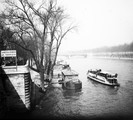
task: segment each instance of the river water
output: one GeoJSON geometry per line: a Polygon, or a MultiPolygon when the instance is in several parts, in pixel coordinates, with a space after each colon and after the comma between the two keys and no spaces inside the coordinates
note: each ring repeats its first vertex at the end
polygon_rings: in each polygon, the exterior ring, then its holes
{"type": "Polygon", "coordinates": [[[118,118],[129,117],[133,117],[133,64],[133,60],[112,59],[98,58],[94,58],[86,57],[88,58],[76,57],[71,57],[70,59],[66,59],[67,62],[71,67],[73,69],[79,73],[79,78],[82,82],[82,89],[77,91],[73,90],[63,90],[61,84],[54,84],[49,87],[47,92],[43,97],[39,104],[32,113],[32,116],[38,116],[41,118],[50,117],[50,116],[54,117],[67,118],[99,118],[108,118],[113,117],[118,118]],[[120,83],[120,87],[115,87],[115,88],[98,83],[87,78],[86,74],[88,69],[94,69],[92,68],[100,69],[114,73],[118,73],[118,82],[120,83]]]}

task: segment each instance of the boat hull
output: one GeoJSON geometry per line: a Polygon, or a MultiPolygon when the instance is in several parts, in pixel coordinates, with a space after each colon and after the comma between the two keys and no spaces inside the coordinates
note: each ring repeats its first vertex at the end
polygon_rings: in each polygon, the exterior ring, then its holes
{"type": "Polygon", "coordinates": [[[68,82],[64,81],[62,85],[63,85],[63,88],[70,89],[70,90],[74,90],[75,88],[75,90],[83,88],[82,87],[82,82],[75,83],[70,81],[68,82]]]}

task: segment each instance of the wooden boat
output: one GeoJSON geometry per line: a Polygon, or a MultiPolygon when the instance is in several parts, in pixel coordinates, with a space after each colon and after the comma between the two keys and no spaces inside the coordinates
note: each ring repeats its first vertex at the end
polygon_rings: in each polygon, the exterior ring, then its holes
{"type": "Polygon", "coordinates": [[[117,82],[117,78],[118,74],[114,74],[107,72],[105,72],[100,69],[93,70],[89,69],[91,70],[88,70],[87,75],[87,77],[93,80],[101,83],[106,85],[113,86],[118,86],[121,85],[117,82]]]}
{"type": "Polygon", "coordinates": [[[63,87],[65,87],[67,89],[81,89],[82,87],[82,83],[78,78],[78,73],[73,70],[63,70],[62,73],[62,81],[63,87]]]}

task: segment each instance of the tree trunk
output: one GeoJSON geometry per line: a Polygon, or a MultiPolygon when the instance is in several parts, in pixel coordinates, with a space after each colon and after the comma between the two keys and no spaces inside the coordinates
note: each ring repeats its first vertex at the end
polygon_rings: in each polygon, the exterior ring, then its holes
{"type": "Polygon", "coordinates": [[[46,90],[44,87],[44,71],[42,70],[39,72],[40,76],[40,85],[43,91],[47,91],[46,90]]]}
{"type": "Polygon", "coordinates": [[[51,83],[53,76],[53,68],[50,73],[51,78],[50,81],[51,83]]]}
{"type": "MultiPolygon", "coordinates": [[[[59,48],[58,46],[57,49],[55,53],[55,57],[53,61],[53,65],[51,61],[51,68],[50,73],[51,79],[52,77],[53,79],[53,74],[54,76],[53,71],[55,69],[53,69],[56,63],[57,56],[59,48]]],[[[49,81],[51,82],[52,79],[49,81]]]]}

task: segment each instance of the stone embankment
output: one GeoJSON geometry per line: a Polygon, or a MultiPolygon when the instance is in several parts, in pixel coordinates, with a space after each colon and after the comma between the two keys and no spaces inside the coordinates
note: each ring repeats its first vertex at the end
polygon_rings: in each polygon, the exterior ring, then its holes
{"type": "MultiPolygon", "coordinates": [[[[16,68],[6,68],[4,71],[2,67],[0,67],[0,118],[14,118],[25,117],[26,114],[27,116],[27,111],[25,111],[25,107],[27,109],[32,108],[29,110],[34,110],[35,107],[37,107],[40,101],[45,95],[46,91],[42,91],[40,85],[40,75],[36,72],[26,67],[28,67],[29,66],[24,66],[24,69],[23,66],[19,66],[16,70],[16,68]],[[27,77],[30,78],[30,84],[28,84],[27,83],[25,79],[27,79],[27,77]],[[30,73],[30,77],[27,76],[27,73],[30,73]],[[26,91],[28,90],[28,94],[26,91]],[[28,89],[27,86],[27,84],[28,85],[28,89]],[[28,103],[27,101],[28,99],[28,103]]],[[[56,75],[55,75],[53,80],[52,80],[51,84],[54,84],[58,82],[59,78],[60,70],[56,70],[56,75]]],[[[48,84],[50,84],[46,82],[45,86],[47,91],[48,84]]],[[[28,114],[28,117],[30,117],[30,114],[28,114]]]]}

